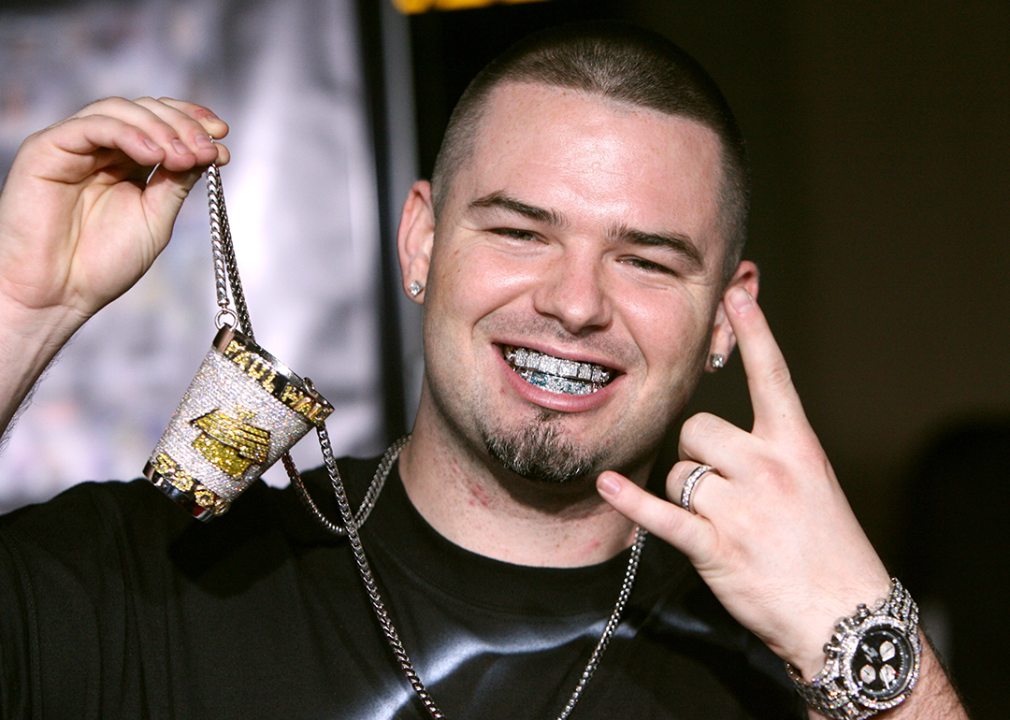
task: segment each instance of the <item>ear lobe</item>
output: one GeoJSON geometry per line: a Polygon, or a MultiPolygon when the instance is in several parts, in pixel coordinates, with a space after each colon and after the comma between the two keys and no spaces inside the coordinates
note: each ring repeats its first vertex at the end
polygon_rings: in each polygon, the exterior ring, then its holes
{"type": "Polygon", "coordinates": [[[403,288],[409,297],[419,304],[423,303],[424,291],[412,294],[409,289],[412,283],[418,282],[422,287],[426,286],[433,242],[435,221],[431,197],[430,183],[426,181],[419,181],[414,183],[403,206],[397,237],[398,252],[403,288]]]}
{"type": "Polygon", "coordinates": [[[706,370],[711,372],[719,368],[712,366],[712,357],[719,354],[725,359],[729,357],[736,345],[736,338],[728,319],[725,307],[725,296],[731,288],[742,286],[756,299],[759,288],[759,271],[756,265],[750,261],[742,261],[735,272],[733,277],[723,290],[723,295],[718,304],[714,321],[708,359],[706,363],[706,370]]]}

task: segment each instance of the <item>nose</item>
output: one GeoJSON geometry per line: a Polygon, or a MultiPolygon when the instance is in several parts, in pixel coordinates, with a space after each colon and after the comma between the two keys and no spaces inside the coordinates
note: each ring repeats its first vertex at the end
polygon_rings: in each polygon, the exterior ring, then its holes
{"type": "Polygon", "coordinates": [[[541,314],[557,320],[566,331],[577,336],[605,328],[611,322],[611,303],[605,286],[601,259],[589,253],[581,253],[565,250],[549,264],[534,294],[535,309],[541,314]]]}

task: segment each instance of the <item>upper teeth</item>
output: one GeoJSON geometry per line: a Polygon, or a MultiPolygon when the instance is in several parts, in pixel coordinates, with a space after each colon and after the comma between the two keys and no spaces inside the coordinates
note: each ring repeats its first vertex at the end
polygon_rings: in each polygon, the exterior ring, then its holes
{"type": "Polygon", "coordinates": [[[506,348],[505,357],[514,367],[528,369],[551,375],[590,382],[600,385],[606,384],[611,378],[611,370],[601,365],[564,359],[544,354],[525,348],[511,348],[506,348]]]}

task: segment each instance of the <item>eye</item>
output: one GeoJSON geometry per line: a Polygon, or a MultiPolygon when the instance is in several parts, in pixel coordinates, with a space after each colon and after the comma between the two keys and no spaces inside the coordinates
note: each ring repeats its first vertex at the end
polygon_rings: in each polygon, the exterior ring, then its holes
{"type": "Polygon", "coordinates": [[[487,231],[493,234],[525,242],[536,241],[540,239],[538,235],[531,231],[514,228],[502,227],[504,228],[491,228],[487,231]]]}
{"type": "Polygon", "coordinates": [[[669,267],[647,259],[635,256],[622,258],[621,262],[647,272],[664,274],[676,277],[680,275],[680,273],[669,267]]]}

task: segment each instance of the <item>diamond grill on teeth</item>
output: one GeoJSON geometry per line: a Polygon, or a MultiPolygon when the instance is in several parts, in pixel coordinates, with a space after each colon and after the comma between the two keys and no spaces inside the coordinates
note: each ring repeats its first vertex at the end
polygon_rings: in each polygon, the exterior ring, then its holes
{"type": "Polygon", "coordinates": [[[611,371],[603,366],[559,358],[524,348],[507,347],[504,354],[505,358],[520,375],[529,382],[552,392],[575,394],[587,394],[597,391],[611,379],[611,371]]]}

